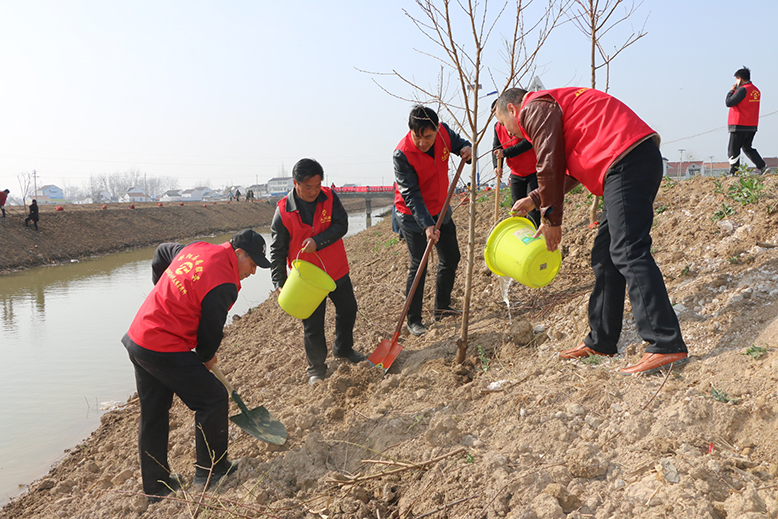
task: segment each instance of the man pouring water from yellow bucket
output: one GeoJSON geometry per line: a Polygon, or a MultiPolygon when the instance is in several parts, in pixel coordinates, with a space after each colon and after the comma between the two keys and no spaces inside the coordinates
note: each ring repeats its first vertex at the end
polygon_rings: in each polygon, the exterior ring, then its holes
{"type": "Polygon", "coordinates": [[[327,350],[324,328],[326,296],[333,302],[336,310],[333,355],[355,363],[365,360],[365,356],[353,349],[353,332],[357,311],[357,304],[349,274],[349,267],[343,240],[348,228],[348,216],[338,197],[332,189],[322,186],[324,174],[322,166],[315,159],[305,158],[297,162],[292,170],[294,187],[278,204],[271,225],[272,242],[270,252],[272,281],[279,295],[279,304],[290,315],[303,320],[305,349],[308,365],[307,374],[311,385],[324,379],[327,368],[326,362],[327,350]]]}

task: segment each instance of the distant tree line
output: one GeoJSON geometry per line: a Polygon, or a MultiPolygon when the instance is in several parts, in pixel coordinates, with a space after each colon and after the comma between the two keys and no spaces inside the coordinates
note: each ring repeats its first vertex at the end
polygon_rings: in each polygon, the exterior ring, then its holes
{"type": "Polygon", "coordinates": [[[118,199],[126,193],[130,187],[136,187],[142,189],[147,196],[154,197],[160,196],[169,190],[178,189],[178,178],[163,176],[150,176],[136,169],[132,169],[122,172],[94,174],[81,186],[73,186],[69,185],[63,186],[66,199],[77,200],[89,197],[97,201],[103,192],[108,192],[112,199],[118,199]]]}

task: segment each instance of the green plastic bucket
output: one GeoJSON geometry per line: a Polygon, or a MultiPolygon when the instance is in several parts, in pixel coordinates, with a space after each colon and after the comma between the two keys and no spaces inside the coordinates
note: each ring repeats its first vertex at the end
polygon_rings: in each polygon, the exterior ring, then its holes
{"type": "Polygon", "coordinates": [[[494,273],[501,276],[507,276],[531,288],[540,288],[550,283],[557,276],[561,263],[561,254],[558,249],[552,252],[548,251],[544,237],[533,238],[536,229],[530,220],[520,217],[512,217],[504,220],[495,226],[489,235],[484,252],[485,260],[488,268],[494,273]]]}
{"type": "Polygon", "coordinates": [[[299,319],[308,319],[327,295],[337,287],[334,280],[322,269],[304,260],[296,259],[292,263],[292,269],[282,289],[278,302],[282,309],[290,315],[299,319]]]}

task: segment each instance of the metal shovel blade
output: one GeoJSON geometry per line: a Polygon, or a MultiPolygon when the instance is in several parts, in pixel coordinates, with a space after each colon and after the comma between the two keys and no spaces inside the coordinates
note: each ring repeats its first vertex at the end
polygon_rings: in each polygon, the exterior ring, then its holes
{"type": "Polygon", "coordinates": [[[392,341],[383,338],[375,350],[367,360],[375,366],[381,368],[386,372],[390,367],[403,348],[396,340],[392,341]]]}
{"type": "Polygon", "coordinates": [[[245,405],[239,395],[233,391],[232,398],[241,410],[240,414],[230,417],[230,420],[250,435],[255,438],[268,443],[276,445],[283,445],[287,438],[287,432],[284,425],[278,420],[263,406],[250,410],[245,405]]]}
{"type": "Polygon", "coordinates": [[[262,406],[255,408],[231,417],[229,419],[251,436],[264,442],[276,445],[283,445],[287,437],[287,432],[284,425],[272,416],[266,408],[262,406]]]}

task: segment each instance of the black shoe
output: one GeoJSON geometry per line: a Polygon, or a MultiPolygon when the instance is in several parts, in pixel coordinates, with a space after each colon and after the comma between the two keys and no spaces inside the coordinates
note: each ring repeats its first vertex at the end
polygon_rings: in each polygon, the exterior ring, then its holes
{"type": "Polygon", "coordinates": [[[344,359],[354,364],[358,364],[360,362],[367,360],[366,356],[358,351],[352,350],[352,352],[345,356],[336,356],[339,358],[344,359]]]}
{"type": "Polygon", "coordinates": [[[407,323],[407,327],[411,334],[415,336],[420,336],[426,333],[427,329],[421,322],[417,322],[411,323],[407,323]]]}
{"type": "Polygon", "coordinates": [[[450,307],[443,309],[433,309],[433,316],[435,321],[439,321],[445,317],[452,316],[458,316],[462,314],[462,311],[454,309],[450,307]]]}
{"type": "Polygon", "coordinates": [[[208,489],[214,487],[223,477],[233,473],[238,469],[238,461],[233,461],[227,460],[226,464],[226,468],[220,471],[214,471],[212,472],[206,469],[199,467],[196,468],[195,475],[193,479],[193,486],[203,487],[208,481],[208,489]]]}
{"type": "Polygon", "coordinates": [[[182,476],[179,474],[170,474],[162,490],[156,493],[147,495],[147,499],[149,503],[156,503],[161,501],[165,497],[181,489],[182,487],[182,476]]]}
{"type": "Polygon", "coordinates": [[[309,385],[314,386],[317,382],[322,382],[324,377],[319,375],[311,375],[309,378],[309,382],[308,380],[309,385]]]}

